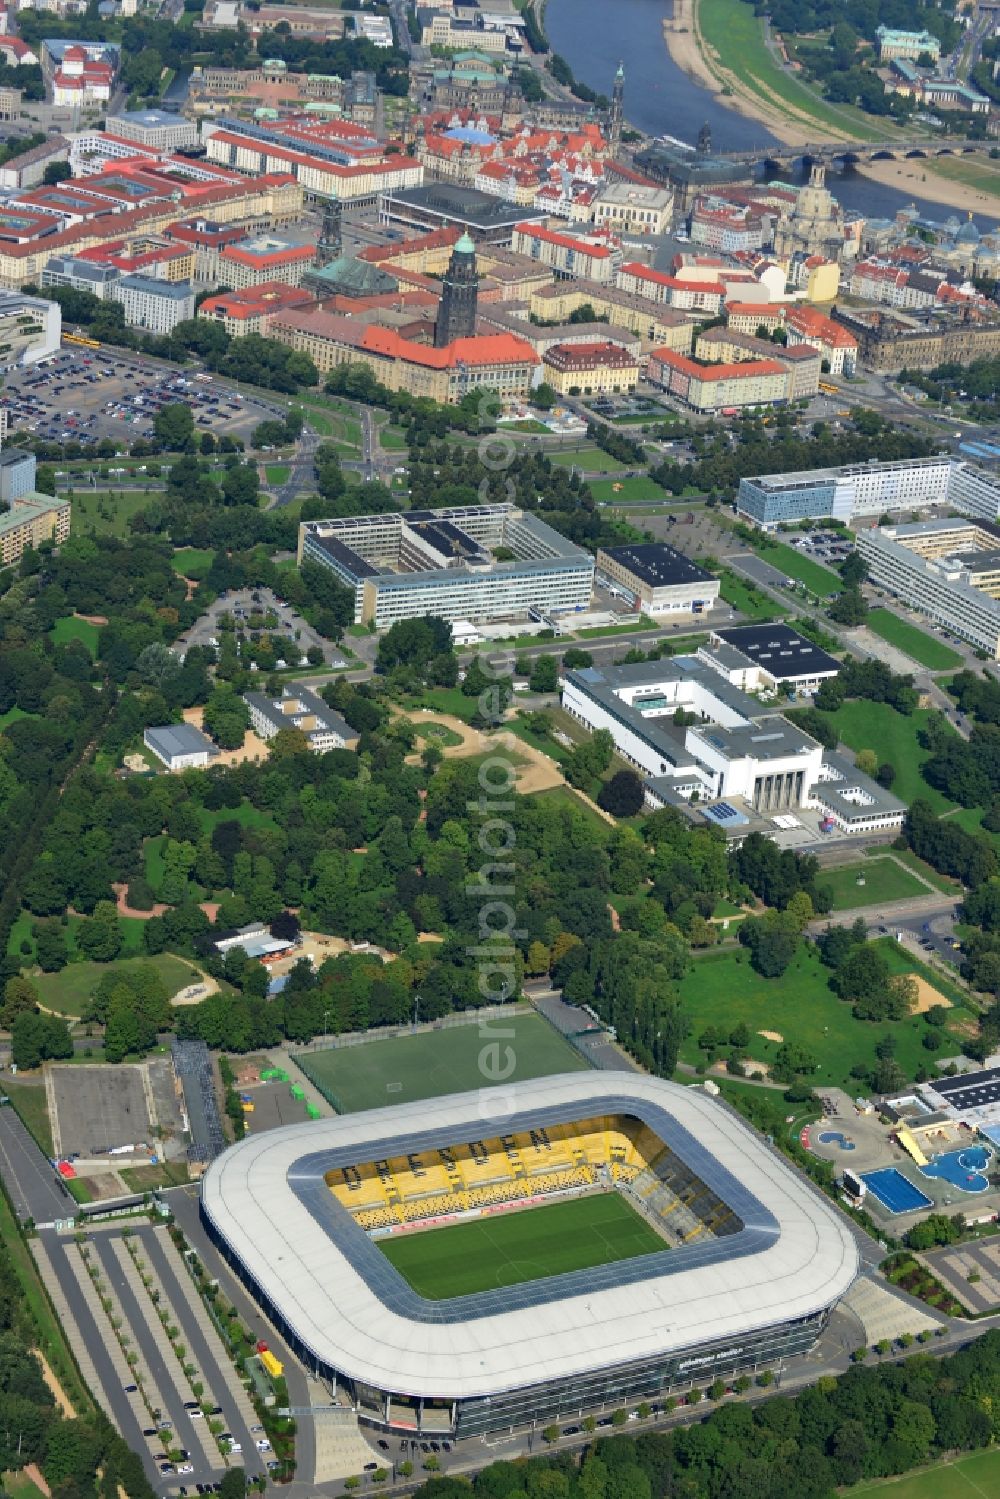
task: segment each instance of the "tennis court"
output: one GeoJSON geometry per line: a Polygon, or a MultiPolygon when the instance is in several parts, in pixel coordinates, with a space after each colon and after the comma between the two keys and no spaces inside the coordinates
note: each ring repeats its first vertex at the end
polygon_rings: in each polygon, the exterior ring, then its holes
{"type": "Polygon", "coordinates": [[[339,1113],[348,1113],[500,1085],[518,1080],[588,1069],[586,1061],[547,1021],[535,1014],[523,1014],[371,1042],[362,1045],[298,1054],[295,1059],[298,1066],[339,1113]]]}
{"type": "Polygon", "coordinates": [[[932,1207],[932,1201],[906,1178],[895,1166],[862,1173],[861,1178],[870,1194],[876,1198],[892,1215],[901,1214],[932,1207]]]}

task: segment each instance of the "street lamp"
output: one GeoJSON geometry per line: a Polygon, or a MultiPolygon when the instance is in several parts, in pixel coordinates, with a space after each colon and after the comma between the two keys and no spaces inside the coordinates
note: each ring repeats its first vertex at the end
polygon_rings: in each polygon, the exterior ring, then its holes
{"type": "Polygon", "coordinates": [[[324,1042],[328,1041],[328,1019],[330,1011],[329,1008],[325,1008],[323,1014],[323,1034],[324,1042]]]}

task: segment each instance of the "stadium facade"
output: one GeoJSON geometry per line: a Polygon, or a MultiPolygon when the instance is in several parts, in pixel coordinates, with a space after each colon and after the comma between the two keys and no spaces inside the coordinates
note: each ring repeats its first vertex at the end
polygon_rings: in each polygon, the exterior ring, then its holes
{"type": "Polygon", "coordinates": [[[201,1210],[210,1233],[307,1366],[351,1397],[362,1419],[388,1430],[467,1436],[662,1394],[808,1351],[858,1272],[858,1247],[848,1222],[746,1124],[705,1091],[630,1073],[590,1072],[549,1077],[436,1099],[297,1125],[243,1139],[212,1164],[202,1181],[201,1210]],[[378,1237],[538,1204],[573,1192],[621,1191],[664,1239],[663,1250],[505,1287],[457,1297],[430,1301],[418,1295],[378,1248],[378,1237]]]}
{"type": "Polygon", "coordinates": [[[535,516],[509,503],[500,503],[308,521],[299,525],[298,562],[313,561],[331,570],[355,595],[355,622],[386,629],[398,620],[430,614],[449,620],[486,621],[588,607],[594,582],[594,558],[535,516]],[[514,560],[496,560],[500,548],[514,560]]]}

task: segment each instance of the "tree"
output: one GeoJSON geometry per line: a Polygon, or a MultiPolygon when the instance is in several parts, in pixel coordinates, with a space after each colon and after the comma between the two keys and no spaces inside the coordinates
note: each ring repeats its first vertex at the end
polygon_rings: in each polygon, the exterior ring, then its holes
{"type": "Polygon", "coordinates": [[[831,619],[846,626],[860,625],[868,616],[868,603],[857,587],[844,589],[830,604],[828,610],[831,619]]]}
{"type": "Polygon", "coordinates": [[[637,815],[644,805],[644,796],[643,783],[637,774],[629,769],[622,769],[602,785],[597,800],[602,809],[617,817],[629,817],[637,815]]]}
{"type": "Polygon", "coordinates": [[[93,917],[82,920],[77,932],[77,945],[80,951],[93,960],[99,962],[110,962],[120,954],[124,939],[116,905],[109,901],[98,901],[94,909],[93,917]]]}
{"type": "Polygon", "coordinates": [[[203,725],[224,750],[242,749],[246,732],[250,725],[250,715],[249,708],[240,696],[227,684],[219,684],[205,705],[203,712],[203,725]]]}
{"type": "Polygon", "coordinates": [[[180,402],[171,402],[161,407],[154,416],[153,429],[156,439],[167,449],[177,451],[184,449],[193,436],[195,428],[194,418],[190,407],[180,402]]]}
{"type": "Polygon", "coordinates": [[[556,659],[553,655],[544,654],[534,659],[531,665],[529,685],[532,692],[541,693],[553,693],[557,691],[558,685],[558,664],[556,659]]]}
{"type": "Polygon", "coordinates": [[[33,984],[26,977],[14,976],[7,980],[4,988],[2,1009],[0,1007],[0,1021],[5,1029],[10,1029],[14,1021],[19,1014],[33,1011],[37,1008],[38,994],[33,984]]]}
{"type": "Polygon", "coordinates": [[[57,184],[72,177],[73,171],[68,161],[54,161],[47,164],[43,173],[43,185],[50,186],[57,184]]]}

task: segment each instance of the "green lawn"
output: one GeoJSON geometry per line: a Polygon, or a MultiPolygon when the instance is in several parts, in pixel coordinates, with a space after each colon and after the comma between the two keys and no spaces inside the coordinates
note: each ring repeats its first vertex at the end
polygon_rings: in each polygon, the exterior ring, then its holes
{"type": "Polygon", "coordinates": [[[591,482],[590,487],[595,500],[601,503],[615,504],[628,502],[659,501],[665,498],[665,491],[649,477],[628,477],[621,479],[604,479],[591,482]]]}
{"type": "Polygon", "coordinates": [[[49,634],[54,644],[65,644],[72,640],[79,640],[85,645],[92,658],[96,657],[98,648],[99,628],[85,620],[70,615],[56,621],[49,634]]]}
{"type": "Polygon", "coordinates": [[[377,1240],[378,1248],[418,1294],[436,1301],[500,1288],[663,1251],[667,1244],[617,1192],[582,1197],[450,1226],[377,1240]]]}
{"type": "Polygon", "coordinates": [[[18,1081],[6,1089],[12,1105],[45,1155],[51,1159],[54,1153],[50,1119],[47,1104],[46,1089],[43,1081],[24,1083],[18,1081]]]}
{"type": "Polygon", "coordinates": [[[71,495],[71,530],[74,535],[91,534],[124,537],[129,534],[128,523],[133,516],[153,502],[160,492],[155,490],[105,493],[88,490],[71,495]]]}
{"type": "Polygon", "coordinates": [[[595,829],[599,829],[606,835],[610,834],[611,826],[602,816],[569,785],[554,787],[534,793],[534,798],[567,806],[587,818],[595,829]]]}
{"type": "Polygon", "coordinates": [[[783,543],[761,545],[757,550],[762,559],[789,576],[804,584],[810,591],[821,597],[826,597],[841,590],[842,584],[838,575],[798,550],[783,543]]]}
{"type": "Polygon", "coordinates": [[[267,464],[265,468],[266,481],[269,487],[279,487],[287,482],[291,470],[288,464],[267,464]]]}
{"type": "Polygon", "coordinates": [[[611,637],[618,635],[632,635],[645,631],[657,629],[660,625],[647,615],[641,615],[640,622],[636,624],[626,624],[589,628],[577,631],[574,638],[582,640],[594,638],[611,637]]]}
{"type": "Polygon", "coordinates": [[[203,579],[207,574],[212,564],[214,552],[210,549],[188,547],[175,552],[171,560],[172,567],[181,575],[196,581],[203,579]]]}
{"type": "Polygon", "coordinates": [[[29,713],[15,705],[0,716],[0,731],[12,723],[21,719],[37,717],[37,714],[29,713]]]}
{"type": "Polygon", "coordinates": [[[840,911],[865,906],[880,905],[928,894],[927,887],[912,874],[889,857],[863,859],[835,870],[822,870],[816,884],[831,891],[833,896],[833,910],[840,911]],[[863,877],[864,885],[858,885],[858,876],[863,877]]]}
{"type": "Polygon", "coordinates": [[[607,473],[617,473],[627,466],[594,445],[575,450],[564,450],[550,455],[553,464],[566,467],[575,467],[586,472],[607,473]]]}
{"type": "MultiPolygon", "coordinates": [[[[938,872],[922,860],[910,849],[899,850],[893,849],[893,857],[922,877],[924,881],[943,893],[959,895],[962,889],[960,882],[938,872]]],[[[868,850],[868,856],[878,858],[882,856],[881,850],[868,850]]]]}
{"type": "Polygon", "coordinates": [[[449,688],[436,687],[422,690],[412,705],[408,703],[404,705],[409,712],[415,709],[426,708],[442,713],[452,715],[466,722],[470,722],[478,710],[478,698],[464,695],[459,687],[449,688]]]}
{"type": "Polygon", "coordinates": [[[407,438],[403,430],[388,423],[380,428],[378,434],[380,446],[387,451],[405,451],[408,446],[407,438]]]}
{"type": "Polygon", "coordinates": [[[237,821],[243,826],[252,828],[261,827],[275,827],[274,818],[269,811],[257,809],[245,800],[238,807],[210,810],[203,807],[198,808],[198,815],[204,831],[211,832],[220,822],[237,821]]]}
{"type": "Polygon", "coordinates": [[[502,1079],[491,1074],[505,1073],[502,1082],[586,1069],[587,1063],[544,1019],[536,1015],[518,1015],[505,1020],[470,1024],[350,1047],[309,1053],[296,1058],[302,1069],[339,1112],[350,1113],[384,1105],[408,1102],[494,1085],[502,1079]]]}
{"type": "MultiPolygon", "coordinates": [[[[35,960],[35,944],[30,931],[37,918],[22,910],[12,926],[8,946],[8,952],[19,957],[23,965],[31,967],[35,960]],[[28,943],[28,952],[22,952],[22,943],[28,943]]],[[[144,923],[139,918],[119,917],[123,938],[123,957],[138,955],[143,950],[142,931],[144,923]]],[[[76,935],[83,917],[72,915],[67,918],[65,929],[69,953],[72,959],[77,952],[76,935]]]]}
{"type": "Polygon", "coordinates": [[[716,55],[720,66],[728,71],[767,105],[801,124],[801,113],[811,116],[817,128],[826,127],[840,133],[851,130],[858,139],[885,139],[894,133],[892,129],[858,111],[826,103],[780,66],[765,43],[761,19],[751,7],[738,0],[700,0],[697,10],[698,22],[705,43],[716,55]]]}
{"type": "Polygon", "coordinates": [[[939,813],[948,809],[950,804],[943,794],[927,784],[921,773],[921,766],[931,755],[918,743],[918,735],[930,715],[930,710],[918,710],[908,716],[900,714],[888,705],[864,700],[851,700],[830,716],[842,740],[855,751],[867,748],[875,750],[880,762],[887,761],[895,767],[897,774],[892,788],[895,794],[908,803],[922,796],[939,813]]]}
{"type": "MultiPolygon", "coordinates": [[[[96,985],[108,972],[126,970],[141,961],[154,967],[171,993],[175,993],[193,981],[191,964],[169,953],[140,958],[122,958],[111,964],[101,964],[87,960],[71,963],[57,974],[31,974],[31,980],[38,990],[40,1003],[47,1008],[69,1016],[81,1017],[96,985]]],[[[141,928],[141,921],[134,924],[141,928]]]]}
{"type": "Polygon", "coordinates": [[[462,742],[461,737],[446,725],[430,721],[417,721],[413,725],[417,739],[423,741],[434,744],[442,749],[459,746],[462,742]]]}
{"type": "MultiPolygon", "coordinates": [[[[920,1043],[927,1024],[917,1015],[896,1023],[858,1021],[852,1015],[850,1005],[838,999],[828,987],[830,971],[821,964],[814,948],[804,946],[779,980],[764,979],[751,968],[747,951],[716,951],[695,958],[678,988],[692,1027],[681,1049],[681,1061],[703,1064],[706,1053],[698,1048],[698,1036],[710,1025],[728,1033],[743,1021],[751,1031],[750,1058],[764,1062],[773,1061],[780,1044],[757,1034],[764,1029],[781,1035],[786,1042],[802,1046],[820,1065],[809,1079],[817,1089],[833,1084],[856,1091],[856,1080],[849,1077],[853,1065],[876,1066],[876,1041],[890,1031],[897,1043],[896,1059],[907,1078],[926,1065],[929,1054],[920,1043]]],[[[883,945],[894,971],[919,973],[952,998],[944,983],[888,940],[883,945]]],[[[967,1010],[949,1010],[949,1022],[969,1019],[967,1010]]]]}
{"type": "Polygon", "coordinates": [[[720,594],[724,601],[751,621],[769,621],[785,617],[787,613],[768,595],[755,589],[752,585],[727,569],[721,576],[720,594]]]}
{"type": "Polygon", "coordinates": [[[918,1472],[853,1488],[847,1492],[850,1499],[915,1499],[985,1499],[1000,1493],[1000,1449],[993,1448],[946,1461],[918,1472]]]}
{"type": "Polygon", "coordinates": [[[923,666],[935,671],[954,670],[962,665],[962,658],[952,649],[910,622],[899,617],[888,609],[878,608],[870,610],[866,623],[876,634],[923,666]]]}

